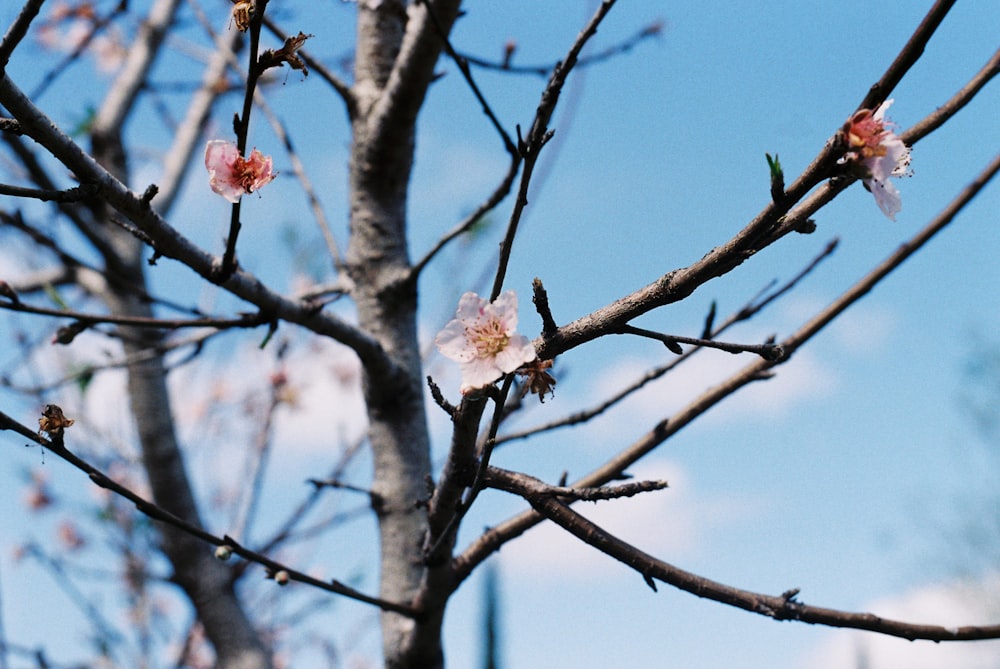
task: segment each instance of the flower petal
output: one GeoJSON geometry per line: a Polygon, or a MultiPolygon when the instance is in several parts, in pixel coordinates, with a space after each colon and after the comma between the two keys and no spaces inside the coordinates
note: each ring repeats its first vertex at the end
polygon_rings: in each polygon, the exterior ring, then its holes
{"type": "Polygon", "coordinates": [[[475,349],[469,345],[465,326],[459,320],[452,320],[435,336],[435,344],[443,356],[458,362],[466,362],[474,358],[476,354],[475,349]]]}
{"type": "Polygon", "coordinates": [[[502,372],[507,373],[513,372],[524,364],[533,361],[536,356],[535,350],[530,340],[526,336],[516,334],[511,336],[509,343],[505,349],[497,354],[495,358],[495,364],[502,372]]]}
{"type": "Polygon", "coordinates": [[[895,221],[895,216],[901,209],[901,198],[899,192],[891,181],[886,179],[882,180],[870,179],[865,181],[865,184],[872,193],[881,211],[891,220],[895,221]]]}

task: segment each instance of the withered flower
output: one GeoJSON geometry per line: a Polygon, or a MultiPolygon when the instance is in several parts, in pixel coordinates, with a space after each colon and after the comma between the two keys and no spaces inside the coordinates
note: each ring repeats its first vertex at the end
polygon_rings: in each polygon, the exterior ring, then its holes
{"type": "Polygon", "coordinates": [[[43,410],[42,417],[38,419],[40,429],[39,434],[43,432],[47,433],[50,438],[61,438],[63,434],[64,429],[73,425],[76,420],[65,417],[62,410],[58,405],[52,404],[47,404],[43,410]]]}
{"type": "Polygon", "coordinates": [[[304,76],[308,76],[308,70],[305,63],[297,53],[307,39],[314,36],[305,34],[300,31],[297,35],[288,37],[281,48],[277,50],[266,50],[259,56],[259,63],[261,71],[287,63],[293,69],[302,71],[304,76]]]}
{"type": "Polygon", "coordinates": [[[545,395],[554,396],[554,387],[558,381],[547,371],[553,366],[553,360],[535,360],[523,365],[515,373],[524,377],[521,392],[522,397],[530,392],[538,395],[540,402],[544,403],[545,395]]]}

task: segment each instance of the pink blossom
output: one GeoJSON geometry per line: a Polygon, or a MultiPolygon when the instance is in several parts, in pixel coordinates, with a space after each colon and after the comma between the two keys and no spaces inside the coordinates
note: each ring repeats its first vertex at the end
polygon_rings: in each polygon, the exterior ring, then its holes
{"type": "Polygon", "coordinates": [[[901,200],[899,192],[889,178],[909,176],[910,150],[890,128],[893,124],[885,119],[885,113],[894,100],[887,100],[874,111],[861,109],[849,119],[843,130],[848,149],[841,161],[851,165],[868,190],[874,195],[877,204],[884,214],[892,220],[901,209],[901,200]]]}
{"type": "Polygon", "coordinates": [[[266,157],[255,148],[246,160],[241,156],[236,144],[222,140],[212,140],[207,143],[205,155],[205,164],[210,176],[210,185],[213,191],[235,204],[244,193],[251,193],[273,180],[275,176],[270,155],[266,157]]]}
{"type": "Polygon", "coordinates": [[[517,324],[517,297],[513,291],[506,291],[491,303],[472,292],[466,292],[460,299],[455,319],[449,322],[435,339],[436,346],[444,356],[460,363],[462,377],[461,392],[466,394],[473,390],[487,386],[505,374],[512,372],[535,359],[536,354],[530,339],[515,332],[517,324]]]}

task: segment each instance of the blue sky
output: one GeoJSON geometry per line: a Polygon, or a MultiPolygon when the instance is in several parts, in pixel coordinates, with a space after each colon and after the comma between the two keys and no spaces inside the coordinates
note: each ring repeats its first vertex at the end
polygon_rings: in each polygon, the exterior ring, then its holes
{"type": "MultiPolygon", "coordinates": [[[[996,488],[997,470],[983,467],[970,423],[958,406],[963,367],[979,336],[995,342],[1000,323],[996,308],[999,191],[993,184],[941,235],[766,382],[742,390],[634,469],[636,476],[670,479],[671,489],[639,499],[583,509],[608,528],[669,562],[726,583],[774,594],[799,586],[805,603],[952,624],[994,622],[969,596],[955,596],[942,524],[961,524],[959,501],[996,488]]],[[[769,199],[765,152],[778,153],[789,178],[803,169],[887,67],[931,3],[784,3],[619,3],[593,41],[596,49],[618,42],[654,20],[663,20],[664,34],[625,55],[577,74],[556,115],[544,183],[532,195],[505,284],[522,295],[521,330],[533,334],[539,326],[527,298],[533,276],[544,279],[557,321],[566,323],[699,257],[737,232],[769,199]]],[[[872,667],[984,667],[1000,650],[996,643],[965,648],[890,640],[766,620],[663,587],[655,595],[630,571],[550,528],[538,528],[500,553],[506,667],[579,666],[679,667],[848,667],[866,643],[872,667]]],[[[788,334],[936,215],[993,156],[1000,145],[1000,93],[994,82],[973,104],[913,150],[913,177],[898,182],[904,209],[892,223],[858,184],[819,214],[815,234],[789,237],[679,304],[646,316],[640,325],[695,336],[712,299],[723,315],[738,308],[770,280],[791,277],[835,235],[842,245],[796,292],[727,337],[747,342],[788,334]]],[[[411,253],[417,257],[483,198],[506,169],[503,148],[452,64],[444,62],[421,119],[411,201],[411,253]]],[[[506,446],[496,463],[554,481],[564,470],[581,475],[746,360],[710,350],[592,425],[506,446]]],[[[1000,5],[984,0],[958,4],[893,97],[891,117],[903,130],[940,105],[979,69],[997,48],[1000,5]]],[[[560,58],[590,12],[589,3],[516,1],[471,4],[452,40],[461,51],[498,58],[506,39],[516,40],[515,64],[548,63],[560,58]]],[[[346,131],[342,107],[317,77],[294,74],[270,92],[273,108],[288,124],[342,242],[344,238],[346,131]]],[[[670,355],[653,342],[613,338],[561,357],[558,395],[519,420],[518,427],[564,415],[611,392],[670,355]]],[[[292,286],[285,236],[293,226],[307,242],[315,233],[292,179],[281,178],[245,206],[242,263],[279,286],[292,286]]],[[[429,342],[464,290],[483,289],[476,279],[492,269],[498,224],[476,245],[457,244],[422,278],[424,335],[429,342]]],[[[173,218],[180,231],[216,247],[228,221],[228,204],[209,193],[197,167],[173,218]]],[[[543,80],[478,71],[477,80],[507,129],[529,126],[543,80]]],[[[292,3],[295,12],[309,13],[310,50],[331,61],[351,44],[353,7],[342,3],[292,3]]],[[[473,666],[478,650],[478,577],[455,597],[446,628],[451,666],[473,666]]],[[[274,507],[295,503],[287,491],[308,475],[322,449],[295,436],[303,414],[286,418],[284,456],[269,489],[274,507]]],[[[9,563],[9,549],[1,557],[7,634],[37,635],[39,616],[28,595],[38,584],[9,563]]],[[[78,76],[41,103],[60,122],[69,125],[95,97],[93,77],[78,76]]],[[[512,498],[488,493],[462,539],[524,507],[512,498]]],[[[201,295],[189,273],[163,262],[152,277],[159,290],[201,295]]],[[[167,139],[146,110],[127,130],[154,151],[167,139]]],[[[2,498],[4,538],[38,530],[23,524],[16,494],[2,498]]],[[[332,577],[365,564],[359,557],[312,555],[316,567],[332,577]]],[[[252,357],[258,335],[236,336],[239,364],[267,366],[252,357]]],[[[457,396],[458,375],[438,359],[431,369],[451,397],[457,396]]],[[[278,156],[276,141],[258,116],[250,142],[278,156]]],[[[60,485],[80,489],[88,483],[65,468],[48,465],[60,485]]],[[[38,76],[20,51],[10,65],[18,82],[38,76]]],[[[159,71],[169,81],[192,66],[184,57],[173,57],[159,71]]],[[[311,398],[337,398],[336,389],[314,372],[311,398]]],[[[37,464],[37,453],[10,450],[11,470],[37,464]]],[[[157,177],[156,161],[136,165],[138,188],[157,177]]],[[[371,528],[358,522],[348,540],[364,542],[371,528]]],[[[446,443],[444,420],[431,415],[439,445],[446,443]]],[[[236,104],[233,97],[220,105],[220,129],[236,104]]],[[[343,430],[360,429],[343,408],[343,430]]],[[[507,201],[494,215],[502,223],[511,211],[507,201]]],[[[358,650],[364,655],[376,642],[370,633],[358,650]]],[[[121,412],[106,408],[109,426],[121,412]]],[[[371,611],[347,604],[362,619],[371,611]]]]}

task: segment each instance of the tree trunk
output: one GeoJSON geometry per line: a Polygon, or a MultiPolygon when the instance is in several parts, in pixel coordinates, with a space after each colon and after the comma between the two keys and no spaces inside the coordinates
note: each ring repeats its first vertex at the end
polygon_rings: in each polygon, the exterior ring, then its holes
{"type": "MultiPolygon", "coordinates": [[[[442,46],[421,2],[409,7],[398,1],[359,2],[358,15],[350,173],[350,240],[347,259],[360,326],[380,343],[400,371],[390,374],[366,369],[364,388],[375,465],[373,491],[381,538],[381,598],[411,604],[427,574],[420,557],[427,528],[427,515],[420,503],[428,497],[427,482],[430,476],[430,445],[423,398],[423,378],[417,330],[417,295],[415,282],[409,280],[410,263],[406,237],[407,190],[413,161],[416,119],[442,46]]],[[[430,669],[443,666],[441,631],[442,609],[415,620],[395,613],[382,613],[384,665],[393,669],[430,669]]],[[[459,2],[434,3],[433,7],[438,22],[446,31],[453,24],[459,2]]]]}

